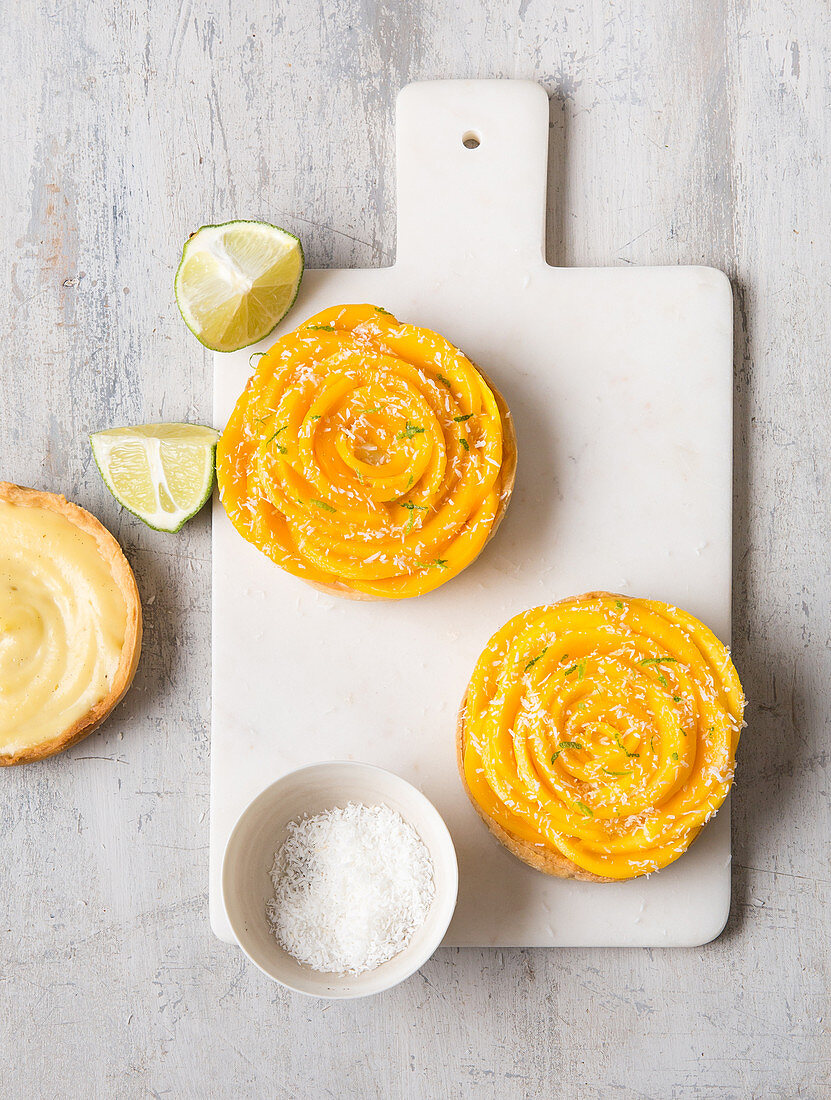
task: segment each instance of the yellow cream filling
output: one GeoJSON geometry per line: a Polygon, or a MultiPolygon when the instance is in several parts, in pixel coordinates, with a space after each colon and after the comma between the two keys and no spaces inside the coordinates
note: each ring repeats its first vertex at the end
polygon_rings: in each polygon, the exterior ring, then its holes
{"type": "Polygon", "coordinates": [[[513,835],[529,843],[554,849],[588,872],[619,880],[661,869],[684,852],[704,824],[722,804],[731,785],[744,704],[741,685],[727,650],[701,622],[677,608],[653,601],[601,594],[534,609],[515,617],[494,636],[478,662],[468,690],[465,729],[464,771],[470,793],[485,813],[513,835]]]}
{"type": "Polygon", "coordinates": [[[119,665],[127,621],[127,605],[94,538],[61,515],[48,510],[0,501],[0,752],[8,754],[43,743],[62,733],[107,695],[119,665]]]}
{"type": "Polygon", "coordinates": [[[311,582],[342,585],[377,598],[408,598],[432,590],[468,566],[486,543],[503,501],[503,420],[496,398],[471,361],[436,332],[401,323],[389,313],[367,304],[327,309],[278,341],[263,357],[228,421],[217,450],[217,478],[224,507],[237,530],[284,569],[311,582]]]}

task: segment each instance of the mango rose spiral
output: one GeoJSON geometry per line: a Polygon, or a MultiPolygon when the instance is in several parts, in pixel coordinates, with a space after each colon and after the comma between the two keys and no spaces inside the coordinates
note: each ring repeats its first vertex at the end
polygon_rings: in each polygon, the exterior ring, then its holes
{"type": "Polygon", "coordinates": [[[684,853],[707,820],[720,808],[731,786],[744,706],[741,684],[726,647],[695,617],[668,604],[606,593],[593,593],[520,613],[495,634],[478,661],[459,715],[458,740],[461,775],[474,805],[496,836],[522,860],[553,875],[606,881],[632,878],[661,869],[684,853]]]}
{"type": "Polygon", "coordinates": [[[216,453],[220,497],[235,528],[283,569],[334,594],[366,599],[398,599],[421,595],[448,581],[474,560],[496,528],[508,503],[517,458],[512,423],[505,402],[457,347],[430,330],[402,323],[386,311],[368,304],[328,308],[280,340],[261,358],[223,433],[216,453]]]}

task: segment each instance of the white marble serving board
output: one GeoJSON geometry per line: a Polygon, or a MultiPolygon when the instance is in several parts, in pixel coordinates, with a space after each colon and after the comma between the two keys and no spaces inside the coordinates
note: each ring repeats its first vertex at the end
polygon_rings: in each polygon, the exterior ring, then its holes
{"type": "MultiPolygon", "coordinates": [[[[591,589],[608,589],[665,600],[687,608],[729,641],[731,593],[732,303],[727,277],[709,267],[562,269],[546,266],[543,244],[549,111],[543,88],[521,81],[455,81],[410,85],[399,95],[397,120],[398,248],[396,264],[383,270],[309,270],[282,332],[329,304],[367,301],[384,306],[402,319],[440,331],[483,367],[512,407],[518,435],[519,465],[513,500],[497,536],[465,574],[414,602],[356,603],[327,597],[281,571],[235,533],[216,500],[213,529],[213,692],[210,903],[212,928],[220,938],[233,941],[219,894],[221,860],[229,832],[248,800],[285,771],[313,761],[354,758],[384,766],[413,781],[435,803],[453,833],[460,864],[459,904],[445,942],[457,945],[539,945],[658,946],[703,944],[718,935],[727,917],[730,893],[730,825],[727,805],[681,860],[655,876],[613,886],[550,879],[517,862],[488,834],[462,792],[455,761],[455,712],[480,650],[505,619],[526,608],[591,589]],[[477,149],[462,144],[468,133],[479,137],[477,149]]],[[[214,421],[223,426],[250,372],[250,350],[214,358],[214,421]]]]}

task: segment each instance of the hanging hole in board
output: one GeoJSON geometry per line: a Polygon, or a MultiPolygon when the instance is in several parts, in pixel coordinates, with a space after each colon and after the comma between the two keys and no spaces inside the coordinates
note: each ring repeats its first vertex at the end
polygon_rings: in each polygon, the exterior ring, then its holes
{"type": "Polygon", "coordinates": [[[466,131],[462,138],[462,144],[467,149],[477,149],[480,145],[480,135],[473,131],[466,131]]]}

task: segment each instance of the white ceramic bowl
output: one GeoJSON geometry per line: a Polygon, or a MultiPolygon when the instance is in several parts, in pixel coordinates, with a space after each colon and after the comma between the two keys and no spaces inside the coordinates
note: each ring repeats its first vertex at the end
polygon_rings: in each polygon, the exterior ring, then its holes
{"type": "Polygon", "coordinates": [[[242,813],[229,839],[222,866],[222,892],[228,919],[239,945],[251,961],[268,976],[292,990],[314,996],[330,998],[356,998],[384,991],[413,974],[429,959],[442,940],[455,909],[458,885],[458,867],[452,839],[439,813],[422,793],[398,776],[372,765],[352,762],[332,762],[306,766],[279,779],[257,796],[242,813]],[[375,969],[356,976],[317,972],[299,963],[281,948],[270,927],[265,908],[275,892],[270,875],[276,853],[285,838],[289,821],[344,805],[351,801],[388,805],[413,826],[431,855],[436,893],[426,920],[401,953],[375,969]]]}

